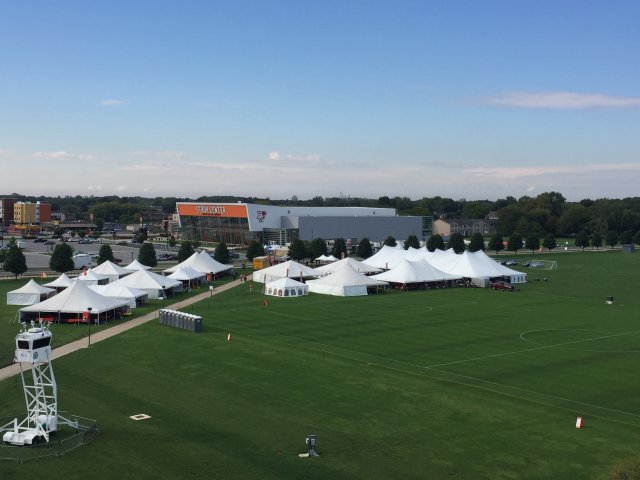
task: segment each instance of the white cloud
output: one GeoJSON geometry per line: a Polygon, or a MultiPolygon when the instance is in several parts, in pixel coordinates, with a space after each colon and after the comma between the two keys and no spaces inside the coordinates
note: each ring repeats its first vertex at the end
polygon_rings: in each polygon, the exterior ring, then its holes
{"type": "Polygon", "coordinates": [[[118,106],[126,104],[127,102],[123,100],[115,99],[103,99],[97,103],[101,106],[109,107],[114,106],[118,106]]]}
{"type": "Polygon", "coordinates": [[[57,151],[53,152],[35,152],[33,155],[34,158],[39,159],[49,160],[66,161],[93,161],[97,159],[97,157],[93,155],[89,154],[76,154],[63,151],[57,151]]]}
{"type": "Polygon", "coordinates": [[[602,164],[580,165],[558,165],[534,166],[512,167],[479,167],[464,169],[462,170],[463,174],[480,177],[489,177],[498,179],[511,180],[546,175],[584,174],[585,173],[608,172],[616,171],[621,172],[629,171],[636,172],[640,170],[640,163],[623,163],[619,164],[602,164]]]}
{"type": "Polygon", "coordinates": [[[280,153],[276,151],[271,151],[268,156],[269,160],[276,161],[280,160],[281,156],[280,153]]]}
{"type": "Polygon", "coordinates": [[[87,187],[89,191],[100,191],[102,190],[102,186],[100,185],[95,185],[97,186],[91,185],[90,185],[87,187]]]}
{"type": "Polygon", "coordinates": [[[123,185],[120,185],[115,188],[116,191],[121,192],[125,190],[126,190],[127,187],[123,185]]]}
{"type": "Polygon", "coordinates": [[[635,107],[640,106],[640,97],[622,97],[603,94],[589,94],[570,92],[506,92],[504,94],[484,99],[483,103],[499,106],[532,109],[572,109],[621,108],[635,107]]]}

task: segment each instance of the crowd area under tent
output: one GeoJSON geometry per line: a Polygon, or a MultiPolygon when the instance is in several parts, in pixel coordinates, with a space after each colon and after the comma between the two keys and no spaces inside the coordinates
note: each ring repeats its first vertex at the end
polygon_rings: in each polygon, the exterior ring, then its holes
{"type": "Polygon", "coordinates": [[[307,284],[299,282],[291,278],[285,277],[270,282],[265,284],[265,294],[267,295],[283,297],[289,297],[304,296],[309,294],[309,288],[307,284]]]}
{"type": "Polygon", "coordinates": [[[40,320],[58,323],[87,323],[91,321],[95,323],[102,323],[112,319],[120,318],[129,311],[128,300],[110,298],[99,294],[90,289],[88,285],[76,280],[67,288],[58,294],[44,301],[20,309],[20,321],[40,320]],[[85,317],[85,312],[89,312],[89,318],[85,317]]]}
{"type": "Polygon", "coordinates": [[[56,289],[42,286],[38,284],[31,278],[22,288],[7,292],[7,305],[30,305],[38,303],[50,297],[56,293],[56,289]]]}

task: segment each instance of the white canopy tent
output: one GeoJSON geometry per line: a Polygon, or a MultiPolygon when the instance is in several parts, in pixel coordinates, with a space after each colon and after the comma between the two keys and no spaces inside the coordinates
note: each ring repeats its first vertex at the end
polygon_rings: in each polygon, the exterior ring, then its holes
{"type": "Polygon", "coordinates": [[[374,279],[356,271],[347,263],[342,263],[340,267],[329,274],[316,280],[309,280],[307,283],[310,292],[339,296],[357,296],[368,295],[368,287],[378,287],[387,285],[386,282],[374,279]]]}
{"type": "Polygon", "coordinates": [[[385,244],[377,253],[362,262],[367,265],[377,267],[377,268],[387,270],[392,268],[401,262],[406,257],[406,252],[403,247],[400,246],[392,247],[385,244]]]}
{"type": "Polygon", "coordinates": [[[7,305],[30,305],[38,303],[44,299],[48,298],[56,293],[55,289],[42,286],[38,284],[32,279],[19,289],[7,292],[7,305]]]}
{"type": "Polygon", "coordinates": [[[145,291],[151,299],[162,299],[166,298],[166,292],[181,286],[181,282],[146,270],[139,270],[129,275],[124,277],[112,283],[115,285],[124,285],[145,291]]]}
{"type": "Polygon", "coordinates": [[[30,318],[44,318],[53,321],[60,321],[61,317],[73,321],[75,316],[76,322],[80,320],[82,313],[91,309],[90,316],[100,318],[100,314],[118,316],[118,312],[127,311],[129,301],[105,297],[93,291],[85,284],[76,280],[67,288],[60,293],[42,302],[20,309],[21,319],[30,318]]]}
{"type": "Polygon", "coordinates": [[[430,259],[430,263],[439,269],[451,274],[458,275],[462,277],[474,279],[486,279],[503,277],[507,277],[511,283],[526,283],[526,274],[510,269],[499,264],[489,257],[482,251],[474,252],[465,251],[461,254],[442,252],[435,255],[430,259]]]}
{"type": "Polygon", "coordinates": [[[97,274],[107,276],[109,280],[109,282],[113,282],[124,276],[132,273],[133,272],[108,260],[91,269],[97,274]]]}
{"type": "Polygon", "coordinates": [[[195,270],[206,274],[210,273],[214,275],[226,271],[233,269],[233,265],[225,265],[217,261],[204,251],[196,252],[187,259],[180,263],[167,269],[163,270],[163,274],[170,274],[175,272],[182,267],[188,266],[195,270]]]}
{"type": "Polygon", "coordinates": [[[59,277],[52,281],[43,285],[45,287],[53,288],[59,291],[63,290],[72,284],[73,280],[64,273],[62,273],[59,277]]]}
{"type": "Polygon", "coordinates": [[[458,280],[462,277],[444,272],[435,268],[423,259],[412,261],[404,259],[391,270],[374,275],[371,278],[388,282],[400,284],[404,286],[408,284],[420,284],[458,280]]]}
{"type": "Polygon", "coordinates": [[[299,282],[290,278],[281,278],[274,281],[267,283],[265,287],[265,294],[267,295],[283,297],[292,297],[308,295],[309,291],[309,288],[307,284],[299,282]]]}
{"type": "Polygon", "coordinates": [[[277,278],[283,278],[287,277],[292,278],[301,278],[315,277],[318,275],[315,269],[306,266],[291,260],[257,271],[253,273],[253,280],[257,282],[264,283],[277,278]]]}
{"type": "Polygon", "coordinates": [[[356,271],[364,274],[377,273],[381,271],[381,269],[377,267],[366,264],[349,257],[344,258],[344,259],[322,266],[315,268],[315,271],[320,275],[325,275],[330,273],[342,267],[342,264],[347,263],[356,271]]]}
{"type": "Polygon", "coordinates": [[[151,270],[152,267],[144,265],[141,263],[136,259],[134,259],[131,263],[122,268],[124,268],[129,271],[150,270],[151,270]]]}
{"type": "Polygon", "coordinates": [[[335,257],[336,256],[330,255],[328,256],[324,254],[314,259],[317,262],[322,262],[326,263],[331,262],[335,262],[339,260],[335,257]]]}
{"type": "Polygon", "coordinates": [[[111,297],[111,298],[127,300],[130,308],[136,308],[137,305],[145,303],[148,298],[148,293],[144,291],[123,285],[118,285],[114,283],[112,283],[105,285],[90,285],[89,288],[95,292],[106,297],[111,297]]]}
{"type": "Polygon", "coordinates": [[[75,278],[79,281],[83,282],[88,285],[103,285],[109,283],[109,277],[105,275],[101,275],[97,273],[91,268],[86,270],[77,277],[75,278]]]}
{"type": "Polygon", "coordinates": [[[184,265],[166,277],[182,282],[184,287],[189,288],[197,283],[202,279],[206,277],[205,273],[195,270],[191,266],[187,265],[184,265]]]}

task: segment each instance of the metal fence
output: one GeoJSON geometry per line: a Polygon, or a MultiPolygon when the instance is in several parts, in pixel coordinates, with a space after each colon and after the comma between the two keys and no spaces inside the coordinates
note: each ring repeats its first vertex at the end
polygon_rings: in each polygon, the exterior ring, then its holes
{"type": "MultiPolygon", "coordinates": [[[[19,446],[9,445],[0,445],[0,460],[11,460],[21,463],[25,461],[52,456],[61,456],[79,447],[89,443],[96,437],[99,432],[96,421],[75,415],[68,414],[68,412],[58,412],[59,423],[57,432],[51,436],[49,442],[43,444],[19,446]],[[73,426],[60,422],[63,418],[69,420],[73,426]]],[[[12,425],[14,417],[5,417],[0,420],[0,425],[12,425]]],[[[2,433],[7,430],[5,429],[0,431],[2,433]]]]}

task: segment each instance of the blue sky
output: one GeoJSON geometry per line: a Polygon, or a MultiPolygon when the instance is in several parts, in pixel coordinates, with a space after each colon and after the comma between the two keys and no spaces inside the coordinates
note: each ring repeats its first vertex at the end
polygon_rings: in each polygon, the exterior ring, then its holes
{"type": "Polygon", "coordinates": [[[637,27],[640,3],[623,0],[612,3],[568,1],[234,1],[0,1],[0,194],[189,196],[226,194],[278,198],[325,196],[407,196],[414,199],[439,195],[456,199],[492,199],[559,191],[569,199],[637,196],[640,177],[640,34],[637,27]]]}

